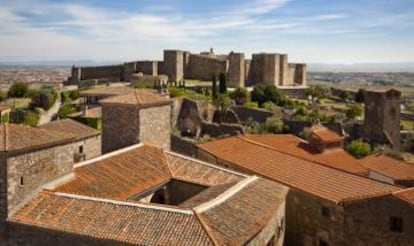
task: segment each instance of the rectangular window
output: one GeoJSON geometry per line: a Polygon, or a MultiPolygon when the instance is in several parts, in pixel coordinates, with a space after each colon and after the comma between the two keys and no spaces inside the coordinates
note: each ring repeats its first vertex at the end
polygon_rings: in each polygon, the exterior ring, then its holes
{"type": "Polygon", "coordinates": [[[325,217],[329,218],[330,216],[330,211],[328,207],[323,206],[321,210],[321,214],[325,217]]]}
{"type": "Polygon", "coordinates": [[[394,232],[399,232],[399,233],[403,232],[403,218],[399,217],[390,216],[390,230],[394,232]]]}
{"type": "Polygon", "coordinates": [[[79,153],[82,154],[83,154],[84,149],[83,146],[84,145],[80,146],[79,147],[79,153]]]}

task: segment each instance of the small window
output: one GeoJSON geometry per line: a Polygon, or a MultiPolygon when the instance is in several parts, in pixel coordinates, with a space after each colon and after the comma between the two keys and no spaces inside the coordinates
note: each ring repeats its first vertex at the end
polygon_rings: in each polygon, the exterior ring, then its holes
{"type": "Polygon", "coordinates": [[[321,210],[321,212],[324,217],[328,217],[329,219],[330,215],[330,211],[328,207],[323,206],[321,210]]]}
{"type": "Polygon", "coordinates": [[[23,186],[24,184],[24,178],[22,177],[20,177],[20,185],[23,186]]]}
{"type": "Polygon", "coordinates": [[[324,241],[323,239],[319,239],[319,246],[329,246],[328,242],[324,241]]]}
{"type": "Polygon", "coordinates": [[[391,216],[390,219],[390,230],[394,232],[401,232],[399,233],[403,232],[403,218],[399,217],[397,217],[391,216]]]}
{"type": "Polygon", "coordinates": [[[83,154],[84,148],[84,146],[82,145],[80,146],[79,147],[79,153],[82,154],[83,154]]]}

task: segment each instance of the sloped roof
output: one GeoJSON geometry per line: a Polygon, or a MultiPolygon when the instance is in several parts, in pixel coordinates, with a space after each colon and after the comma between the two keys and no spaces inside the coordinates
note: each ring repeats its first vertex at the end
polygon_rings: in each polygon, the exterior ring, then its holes
{"type": "Polygon", "coordinates": [[[117,243],[129,243],[147,245],[183,244],[188,245],[222,245],[230,243],[246,243],[262,229],[276,212],[287,193],[287,188],[279,184],[254,176],[247,176],[170,152],[148,145],[138,144],[82,163],[75,167],[74,177],[62,184],[60,179],[56,187],[50,186],[27,203],[11,216],[8,221],[98,238],[112,240],[117,243]],[[214,191],[199,193],[195,201],[174,206],[140,202],[130,199],[131,195],[155,187],[172,178],[183,179],[202,184],[209,184],[214,191]]]}
{"type": "Polygon", "coordinates": [[[212,233],[213,239],[223,245],[243,245],[247,242],[262,229],[274,215],[273,211],[283,202],[287,193],[286,188],[266,179],[255,179],[255,177],[242,181],[238,185],[246,185],[235,195],[231,196],[222,203],[213,200],[206,204],[200,205],[194,208],[200,219],[212,233]],[[262,195],[268,193],[267,197],[262,195]]]}
{"type": "Polygon", "coordinates": [[[16,124],[9,124],[5,123],[0,125],[0,152],[10,152],[27,150],[57,145],[69,142],[76,138],[73,135],[66,133],[43,129],[35,127],[28,126],[16,124]]]}
{"type": "Polygon", "coordinates": [[[171,100],[162,95],[157,93],[152,90],[144,89],[136,89],[129,93],[117,96],[110,97],[99,101],[102,104],[113,104],[132,105],[136,105],[144,107],[145,106],[149,107],[152,106],[157,106],[171,104],[172,102],[171,100]]]}
{"type": "Polygon", "coordinates": [[[102,87],[94,88],[82,91],[80,91],[80,96],[103,96],[101,97],[109,96],[113,96],[126,94],[134,91],[134,88],[129,87],[125,86],[105,86],[107,87],[102,87]]]}
{"type": "Polygon", "coordinates": [[[170,180],[171,176],[168,167],[165,162],[162,150],[158,148],[144,145],[144,146],[97,161],[91,164],[78,167],[74,169],[75,179],[55,189],[56,192],[61,192],[96,197],[111,199],[126,200],[131,196],[144,191],[157,185],[170,180]]]}
{"type": "Polygon", "coordinates": [[[368,156],[358,161],[366,168],[384,175],[395,180],[405,181],[406,180],[414,180],[414,165],[405,162],[391,157],[381,153],[377,153],[368,156]]]}
{"type": "Polygon", "coordinates": [[[318,152],[311,148],[307,142],[291,134],[266,134],[262,135],[246,135],[245,138],[252,141],[274,148],[279,151],[293,156],[314,162],[351,173],[361,175],[366,175],[368,171],[365,167],[362,166],[360,162],[341,148],[339,148],[330,151],[318,152]]]}
{"type": "Polygon", "coordinates": [[[319,125],[315,125],[310,128],[310,134],[312,134],[317,137],[321,140],[326,143],[337,142],[342,141],[343,137],[337,133],[323,126],[318,124],[319,125]]]}
{"type": "Polygon", "coordinates": [[[25,206],[13,217],[12,221],[23,224],[88,236],[99,239],[108,239],[117,242],[144,245],[212,245],[212,242],[200,223],[190,210],[166,210],[152,206],[145,206],[141,204],[122,203],[118,203],[111,201],[96,199],[85,199],[68,195],[44,191],[38,195],[25,206]]]}
{"type": "Polygon", "coordinates": [[[93,107],[95,108],[90,108],[85,111],[85,113],[82,111],[76,112],[72,114],[68,115],[68,117],[75,118],[79,117],[82,118],[102,118],[102,107],[93,107]]]}
{"type": "Polygon", "coordinates": [[[63,120],[53,121],[39,126],[39,128],[61,132],[68,133],[72,135],[76,136],[77,139],[83,139],[94,136],[98,135],[101,133],[99,131],[93,128],[83,124],[70,119],[61,119],[63,120]]]}
{"type": "Polygon", "coordinates": [[[199,148],[219,158],[234,164],[244,170],[255,173],[285,185],[314,195],[338,204],[381,196],[389,194],[401,188],[390,185],[328,167],[284,153],[268,146],[249,140],[242,136],[236,136],[199,144],[199,148]]]}
{"type": "Polygon", "coordinates": [[[393,193],[394,196],[412,205],[414,205],[414,187],[410,188],[409,188],[393,193]]]}

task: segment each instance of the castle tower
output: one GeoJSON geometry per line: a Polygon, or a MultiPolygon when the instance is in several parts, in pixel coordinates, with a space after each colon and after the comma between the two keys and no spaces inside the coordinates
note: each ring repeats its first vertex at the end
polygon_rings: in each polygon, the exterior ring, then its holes
{"type": "Polygon", "coordinates": [[[285,86],[290,84],[287,83],[288,79],[288,55],[284,54],[282,54],[278,57],[280,58],[279,65],[279,85],[281,86],[285,86]]]}
{"type": "Polygon", "coordinates": [[[183,79],[184,77],[184,53],[183,51],[175,50],[164,50],[164,71],[168,76],[170,81],[179,81],[183,79]]]}
{"type": "Polygon", "coordinates": [[[279,54],[259,53],[261,54],[253,54],[252,58],[251,67],[251,79],[254,84],[258,84],[261,83],[267,85],[274,85],[276,86],[280,84],[280,79],[281,75],[280,71],[281,63],[281,59],[279,54]]]}
{"type": "Polygon", "coordinates": [[[294,83],[299,85],[306,86],[307,84],[307,66],[308,65],[300,63],[302,64],[296,64],[294,79],[294,83]]]}
{"type": "Polygon", "coordinates": [[[142,142],[167,149],[170,149],[171,115],[171,100],[157,93],[156,91],[144,89],[139,89],[127,94],[108,98],[101,101],[102,109],[102,149],[103,153],[109,152],[131,145],[142,142]]]}
{"type": "Polygon", "coordinates": [[[235,53],[231,52],[229,55],[229,65],[228,72],[229,86],[232,87],[244,87],[245,79],[245,62],[244,53],[235,53]]]}
{"type": "Polygon", "coordinates": [[[363,127],[364,137],[373,142],[390,144],[395,147],[398,147],[400,143],[400,101],[401,93],[394,89],[370,89],[365,91],[364,97],[365,105],[365,119],[363,127]]]}

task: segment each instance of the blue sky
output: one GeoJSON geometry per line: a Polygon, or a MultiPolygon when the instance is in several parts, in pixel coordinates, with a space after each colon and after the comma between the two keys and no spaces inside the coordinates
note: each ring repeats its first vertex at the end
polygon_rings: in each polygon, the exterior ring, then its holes
{"type": "Polygon", "coordinates": [[[0,60],[75,60],[122,61],[142,59],[161,59],[163,49],[183,49],[198,52],[214,47],[216,53],[226,53],[233,51],[245,52],[247,56],[256,52],[276,52],[289,54],[289,60],[298,62],[347,63],[372,62],[403,62],[414,61],[414,0],[236,0],[211,0],[207,1],[173,0],[127,0],[109,1],[85,0],[81,1],[25,0],[0,0],[0,60]]]}

